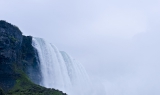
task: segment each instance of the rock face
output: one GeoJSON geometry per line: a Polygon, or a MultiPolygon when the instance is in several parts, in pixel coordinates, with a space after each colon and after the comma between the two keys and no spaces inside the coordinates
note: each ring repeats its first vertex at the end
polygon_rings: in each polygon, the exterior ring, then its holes
{"type": "Polygon", "coordinates": [[[35,95],[40,95],[36,93],[41,93],[41,95],[66,95],[59,91],[52,89],[48,89],[37,85],[35,84],[39,84],[42,78],[41,77],[41,72],[39,66],[39,61],[37,51],[33,48],[32,43],[32,37],[30,36],[23,36],[21,30],[20,32],[19,28],[6,22],[7,21],[0,21],[0,95],[2,95],[5,93],[9,93],[9,95],[32,95],[37,94],[35,95]],[[33,94],[30,91],[34,92],[34,94],[33,94]],[[51,93],[52,94],[47,94],[47,93],[51,93]],[[28,78],[29,76],[29,80],[28,78]]]}
{"type": "Polygon", "coordinates": [[[32,81],[37,84],[40,84],[42,77],[41,78],[41,73],[39,65],[39,61],[38,54],[36,50],[36,49],[33,48],[32,43],[32,37],[30,36],[23,36],[22,47],[21,45],[22,49],[21,51],[22,53],[22,57],[23,71],[25,71],[27,75],[28,75],[31,80],[32,81]]]}
{"type": "Polygon", "coordinates": [[[19,75],[15,73],[14,69],[14,65],[17,64],[17,65],[21,63],[20,61],[21,59],[20,51],[23,37],[21,32],[17,27],[10,25],[12,24],[7,23],[4,21],[0,21],[0,87],[5,90],[3,91],[8,91],[10,88],[14,86],[15,81],[15,77],[19,75]]]}

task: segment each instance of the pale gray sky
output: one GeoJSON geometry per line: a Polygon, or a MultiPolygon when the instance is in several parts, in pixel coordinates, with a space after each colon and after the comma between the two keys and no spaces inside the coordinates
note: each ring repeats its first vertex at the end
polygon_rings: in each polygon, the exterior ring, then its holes
{"type": "Polygon", "coordinates": [[[0,0],[0,19],[5,20],[9,22],[18,26],[25,35],[30,35],[43,38],[54,44],[61,50],[65,51],[81,62],[83,64],[91,78],[101,81],[105,85],[106,89],[107,95],[160,95],[160,81],[159,83],[160,77],[160,44],[160,0],[81,0],[77,1],[73,0],[23,0],[0,0]]]}

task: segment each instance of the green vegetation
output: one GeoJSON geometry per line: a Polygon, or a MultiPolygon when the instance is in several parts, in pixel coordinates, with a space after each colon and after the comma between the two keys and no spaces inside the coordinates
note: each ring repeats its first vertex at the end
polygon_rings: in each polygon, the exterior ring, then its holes
{"type": "MultiPolygon", "coordinates": [[[[9,92],[5,94],[8,95],[67,95],[65,94],[64,94],[60,91],[53,89],[49,89],[35,84],[31,82],[27,76],[22,70],[18,69],[18,67],[16,66],[14,67],[16,74],[17,72],[16,81],[16,82],[13,88],[9,91],[7,91],[9,92]]],[[[1,94],[1,90],[0,92],[1,94]]]]}
{"type": "Polygon", "coordinates": [[[12,36],[9,36],[9,38],[13,44],[15,42],[18,40],[14,37],[12,36]]]}
{"type": "Polygon", "coordinates": [[[32,37],[30,36],[23,36],[21,31],[20,31],[18,27],[12,25],[12,24],[5,22],[7,21],[1,21],[0,19],[0,43],[1,47],[0,52],[0,95],[67,95],[62,92],[54,89],[52,89],[46,88],[38,85],[41,81],[40,69],[38,66],[38,60],[36,54],[37,54],[32,46],[32,37]],[[33,76],[29,78],[30,73],[33,75],[33,76]],[[28,69],[32,71],[32,73],[30,72],[28,72],[28,69]]]}

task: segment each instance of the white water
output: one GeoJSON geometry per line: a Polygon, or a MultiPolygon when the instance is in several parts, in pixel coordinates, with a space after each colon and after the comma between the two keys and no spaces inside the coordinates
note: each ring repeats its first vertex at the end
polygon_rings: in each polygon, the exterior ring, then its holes
{"type": "Polygon", "coordinates": [[[69,95],[92,95],[92,87],[89,79],[87,74],[85,70],[81,64],[71,57],[66,53],[62,51],[61,52],[53,45],[40,38],[33,38],[32,44],[34,48],[38,51],[38,55],[39,57],[41,70],[42,76],[42,81],[40,85],[41,85],[48,88],[54,88],[62,91],[68,94],[69,95]]]}

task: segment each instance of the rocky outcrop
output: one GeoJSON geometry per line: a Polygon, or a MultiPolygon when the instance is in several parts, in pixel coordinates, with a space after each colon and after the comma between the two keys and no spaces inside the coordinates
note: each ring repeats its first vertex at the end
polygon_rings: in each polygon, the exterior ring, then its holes
{"type": "Polygon", "coordinates": [[[15,77],[19,76],[18,75],[15,71],[14,65],[21,65],[21,56],[20,51],[23,37],[21,32],[16,26],[12,26],[12,25],[4,21],[0,21],[0,86],[5,92],[7,91],[14,86],[15,81],[15,77]]]}
{"type": "Polygon", "coordinates": [[[38,54],[36,50],[36,49],[33,48],[32,43],[32,37],[30,36],[23,36],[22,47],[21,45],[22,49],[22,57],[23,71],[25,71],[27,75],[28,75],[32,82],[37,83],[35,84],[40,84],[42,77],[41,78],[41,73],[39,65],[39,61],[38,54]]]}
{"type": "Polygon", "coordinates": [[[39,61],[38,57],[37,52],[32,46],[32,37],[30,36],[23,36],[21,30],[20,32],[19,28],[5,21],[0,21],[0,95],[5,93],[8,95],[40,95],[38,94],[45,95],[66,95],[61,92],[54,89],[49,89],[36,85],[37,83],[38,85],[41,80],[41,72],[39,66],[39,61]]]}

